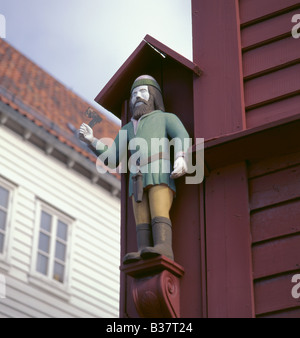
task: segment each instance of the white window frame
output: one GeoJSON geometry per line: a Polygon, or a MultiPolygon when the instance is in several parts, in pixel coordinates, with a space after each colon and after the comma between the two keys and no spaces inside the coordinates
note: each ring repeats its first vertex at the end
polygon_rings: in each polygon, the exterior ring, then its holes
{"type": "Polygon", "coordinates": [[[42,200],[36,199],[36,212],[34,234],[32,253],[32,259],[29,280],[32,283],[42,288],[47,289],[47,291],[54,293],[63,298],[68,299],[70,292],[70,279],[71,263],[72,241],[72,234],[75,220],[42,200]],[[49,258],[49,265],[47,275],[45,275],[37,270],[37,262],[40,230],[41,212],[44,211],[52,216],[52,223],[49,258]],[[67,233],[67,243],[65,263],[64,280],[63,282],[58,281],[53,278],[54,263],[57,222],[58,219],[67,224],[68,228],[67,233]]]}
{"type": "Polygon", "coordinates": [[[0,268],[7,271],[9,270],[9,265],[11,249],[11,241],[14,221],[16,202],[16,191],[17,186],[2,177],[0,177],[0,186],[9,191],[8,205],[7,210],[7,214],[5,231],[5,235],[3,248],[3,252],[0,252],[0,268]]]}

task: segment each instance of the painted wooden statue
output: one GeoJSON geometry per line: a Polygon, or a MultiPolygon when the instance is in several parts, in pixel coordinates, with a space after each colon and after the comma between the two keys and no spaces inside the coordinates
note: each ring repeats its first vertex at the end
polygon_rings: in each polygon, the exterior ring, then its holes
{"type": "Polygon", "coordinates": [[[163,100],[160,86],[154,78],[148,75],[142,75],[135,80],[131,88],[130,109],[132,116],[131,121],[122,127],[114,141],[113,145],[108,148],[101,141],[94,137],[93,131],[88,125],[83,123],[80,127],[79,135],[80,139],[87,143],[99,157],[105,155],[107,165],[112,168],[117,167],[129,149],[132,155],[128,166],[130,170],[129,181],[129,195],[132,199],[134,215],[135,219],[138,251],[126,254],[123,259],[123,263],[127,264],[140,260],[162,255],[174,260],[172,245],[172,225],[169,214],[176,191],[174,180],[187,172],[186,149],[184,140],[190,137],[177,115],[165,112],[163,100]],[[174,156],[174,169],[171,168],[171,155],[174,156]],[[174,154],[170,153],[170,148],[174,149],[174,154]],[[171,142],[174,147],[169,147],[171,142]]]}

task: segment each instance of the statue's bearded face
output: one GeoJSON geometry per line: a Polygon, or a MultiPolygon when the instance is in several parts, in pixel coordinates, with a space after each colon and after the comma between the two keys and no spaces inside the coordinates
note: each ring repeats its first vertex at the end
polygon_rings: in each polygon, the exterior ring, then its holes
{"type": "Polygon", "coordinates": [[[132,113],[132,115],[134,119],[138,119],[143,115],[147,114],[155,110],[154,99],[149,90],[148,86],[144,85],[135,88],[132,92],[130,100],[130,109],[132,113]]]}

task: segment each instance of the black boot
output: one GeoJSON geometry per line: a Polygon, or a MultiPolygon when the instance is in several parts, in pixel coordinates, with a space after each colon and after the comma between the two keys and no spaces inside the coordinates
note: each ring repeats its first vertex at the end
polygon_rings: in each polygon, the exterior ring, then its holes
{"type": "Polygon", "coordinates": [[[140,224],[136,226],[138,252],[127,253],[124,257],[123,260],[123,264],[128,264],[141,260],[141,255],[140,257],[141,250],[148,246],[152,246],[153,244],[152,233],[150,224],[144,223],[146,224],[140,224]]]}
{"type": "Polygon", "coordinates": [[[154,247],[146,247],[141,251],[141,255],[143,259],[151,258],[159,255],[163,255],[172,260],[174,260],[173,250],[172,249],[172,225],[170,219],[163,217],[156,217],[152,219],[152,232],[154,244],[154,247]]]}

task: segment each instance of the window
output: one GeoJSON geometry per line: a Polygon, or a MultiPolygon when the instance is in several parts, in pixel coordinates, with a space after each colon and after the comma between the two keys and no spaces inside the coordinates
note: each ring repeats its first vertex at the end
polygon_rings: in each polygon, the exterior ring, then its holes
{"type": "Polygon", "coordinates": [[[39,225],[36,254],[35,271],[43,275],[52,280],[57,281],[62,284],[66,283],[69,245],[69,241],[71,224],[71,220],[64,215],[53,209],[42,204],[39,210],[39,220],[38,225],[39,225]]]}
{"type": "Polygon", "coordinates": [[[0,253],[2,254],[4,250],[4,243],[7,226],[7,222],[8,216],[7,218],[8,213],[9,195],[9,190],[5,189],[4,187],[0,186],[0,253]]]}
{"type": "Polygon", "coordinates": [[[0,177],[0,256],[2,256],[2,261],[5,256],[5,261],[7,258],[9,241],[8,240],[9,233],[12,221],[12,202],[13,194],[15,186],[9,183],[0,177]]]}

